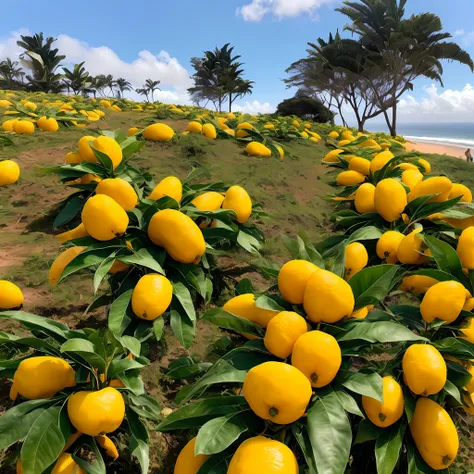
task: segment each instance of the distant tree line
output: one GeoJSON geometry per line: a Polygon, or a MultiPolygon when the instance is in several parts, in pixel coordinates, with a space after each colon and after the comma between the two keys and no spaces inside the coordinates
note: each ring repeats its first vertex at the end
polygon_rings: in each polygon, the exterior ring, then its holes
{"type": "MultiPolygon", "coordinates": [[[[74,65],[72,69],[64,68],[61,63],[67,57],[58,53],[60,52],[52,46],[56,40],[51,37],[44,38],[43,32],[32,36],[22,36],[17,43],[24,51],[20,56],[19,61],[15,61],[9,58],[0,62],[0,87],[10,89],[19,89],[35,91],[52,92],[56,93],[66,91],[76,95],[124,98],[124,92],[133,90],[132,84],[127,80],[121,77],[115,79],[111,74],[106,75],[102,74],[95,76],[90,75],[84,66],[84,62],[74,65]]],[[[154,100],[154,92],[159,89],[160,80],[147,79],[144,85],[135,92],[145,96],[147,101],[154,100]]]]}
{"type": "Polygon", "coordinates": [[[474,71],[474,64],[469,54],[454,42],[445,41],[452,36],[443,30],[440,18],[432,13],[423,13],[406,17],[405,12],[406,0],[361,0],[357,1],[345,1],[343,7],[336,9],[350,20],[344,29],[352,34],[352,38],[343,38],[338,32],[330,35],[328,41],[320,38],[314,43],[308,43],[307,56],[293,63],[287,70],[289,77],[284,80],[289,87],[297,87],[309,97],[318,99],[330,109],[337,111],[343,124],[348,125],[343,110],[351,109],[356,119],[359,130],[363,131],[367,120],[383,115],[391,134],[395,137],[397,129],[397,110],[400,99],[406,92],[413,89],[415,80],[424,77],[442,83],[442,60],[455,61],[468,66],[474,71]]]}

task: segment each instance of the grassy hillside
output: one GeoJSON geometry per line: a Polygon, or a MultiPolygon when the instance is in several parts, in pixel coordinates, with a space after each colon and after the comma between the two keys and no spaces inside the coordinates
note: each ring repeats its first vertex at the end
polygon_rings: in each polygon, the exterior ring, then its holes
{"type": "MultiPolygon", "coordinates": [[[[248,157],[234,141],[226,140],[211,141],[202,136],[188,135],[166,144],[148,142],[134,164],[139,168],[149,170],[157,181],[170,174],[183,178],[195,167],[206,167],[211,181],[224,181],[227,185],[240,184],[246,188],[254,201],[262,204],[269,217],[265,221],[263,228],[267,239],[261,255],[267,259],[279,263],[289,258],[280,238],[282,234],[293,235],[304,229],[314,242],[331,233],[328,217],[334,209],[334,204],[324,198],[334,190],[328,185],[334,178],[320,162],[328,150],[323,143],[290,143],[286,147],[296,159],[256,158],[248,157]]],[[[26,311],[60,319],[73,326],[85,327],[84,311],[91,299],[92,283],[89,276],[71,278],[51,290],[48,280],[48,270],[58,251],[58,243],[54,237],[50,212],[57,202],[71,193],[54,176],[42,174],[40,168],[64,162],[64,156],[87,131],[74,128],[60,133],[13,137],[14,145],[0,151],[0,158],[14,158],[23,170],[19,184],[0,189],[0,277],[10,279],[24,289],[26,311]]],[[[163,342],[169,354],[163,359],[164,347],[149,355],[153,364],[144,371],[143,376],[148,392],[161,400],[164,406],[170,406],[175,387],[161,377],[162,370],[173,356],[184,352],[170,336],[163,342]]],[[[449,174],[453,179],[474,189],[474,178],[472,165],[455,158],[432,155],[428,157],[433,166],[433,172],[449,174]]],[[[156,446],[153,464],[157,472],[163,472],[163,465],[171,466],[176,454],[177,441],[167,435],[155,434],[153,438],[156,446]]],[[[97,123],[102,128],[127,130],[130,126],[143,126],[145,114],[136,112],[108,113],[105,120],[97,123]]],[[[216,339],[217,329],[201,324],[197,339],[190,353],[199,357],[204,356],[207,346],[216,339]]],[[[188,122],[164,120],[176,130],[183,131],[188,122]]],[[[94,326],[94,319],[100,320],[105,316],[99,312],[87,318],[87,326],[94,326]]],[[[262,277],[254,273],[252,277],[258,286],[269,286],[262,277]]],[[[467,446],[473,441],[469,429],[463,439],[467,446]]],[[[235,266],[237,262],[227,259],[221,263],[226,266],[235,266]]],[[[467,470],[469,451],[464,451],[464,462],[467,470]]],[[[2,398],[6,399],[7,393],[3,391],[2,398]]],[[[1,329],[6,329],[6,323],[2,323],[1,329]]]]}

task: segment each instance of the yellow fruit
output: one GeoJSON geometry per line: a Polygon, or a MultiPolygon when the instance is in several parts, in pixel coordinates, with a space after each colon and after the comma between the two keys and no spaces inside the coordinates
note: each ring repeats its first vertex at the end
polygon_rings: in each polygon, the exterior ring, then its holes
{"type": "Polygon", "coordinates": [[[118,459],[119,455],[118,451],[115,445],[110,438],[109,438],[105,435],[100,435],[95,437],[95,439],[101,448],[102,447],[106,452],[107,456],[111,457],[114,460],[118,459]]]}
{"type": "Polygon", "coordinates": [[[72,367],[64,360],[58,357],[46,356],[41,356],[37,357],[32,357],[21,361],[14,375],[13,384],[11,388],[10,396],[14,401],[18,394],[28,399],[33,400],[53,397],[58,392],[67,387],[72,387],[76,385],[75,378],[75,373],[72,367]]]}
{"type": "Polygon", "coordinates": [[[20,169],[17,163],[11,160],[4,160],[0,162],[0,187],[16,183],[20,176],[20,169]]]}
{"type": "Polygon", "coordinates": [[[452,199],[459,196],[462,196],[460,202],[467,202],[471,203],[472,201],[472,193],[469,188],[462,184],[454,183],[453,184],[451,191],[449,195],[449,199],[452,199]]]}
{"type": "Polygon", "coordinates": [[[201,123],[194,121],[193,121],[189,123],[187,127],[187,131],[194,133],[201,133],[203,128],[201,123]]]}
{"type": "Polygon", "coordinates": [[[339,141],[337,145],[339,146],[337,147],[343,147],[351,143],[352,140],[346,139],[339,141]]]}
{"type": "Polygon", "coordinates": [[[420,398],[417,402],[413,416],[410,422],[410,430],[418,450],[424,460],[432,469],[439,470],[448,468],[456,458],[459,447],[459,440],[455,425],[447,412],[439,405],[435,402],[427,398],[420,398]]]}
{"type": "Polygon", "coordinates": [[[81,153],[73,152],[68,152],[65,157],[65,163],[68,164],[79,164],[82,162],[82,158],[80,154],[81,153]]]}
{"type": "Polygon", "coordinates": [[[57,122],[54,118],[48,118],[44,116],[37,120],[37,127],[43,131],[50,132],[54,132],[58,130],[59,126],[57,122]]]}
{"type": "Polygon", "coordinates": [[[355,302],[351,287],[347,282],[338,276],[326,270],[321,269],[313,274],[308,281],[305,291],[303,303],[305,311],[309,319],[314,322],[319,322],[334,323],[346,316],[350,316],[353,312],[355,302]]]}
{"type": "Polygon", "coordinates": [[[253,129],[253,127],[250,123],[246,122],[241,122],[237,127],[238,130],[249,130],[253,129]]]}
{"type": "Polygon", "coordinates": [[[112,138],[105,136],[100,136],[94,140],[92,144],[93,148],[103,153],[109,157],[113,164],[114,169],[121,163],[123,156],[122,150],[119,144],[112,138]]]}
{"type": "Polygon", "coordinates": [[[112,198],[104,194],[98,194],[88,199],[82,211],[82,222],[87,232],[96,240],[105,241],[111,240],[124,234],[129,224],[129,217],[121,206],[112,198]]]}
{"type": "Polygon", "coordinates": [[[155,141],[168,141],[172,139],[174,135],[173,129],[167,125],[162,123],[157,123],[147,126],[143,132],[143,136],[146,140],[155,141]]]}
{"type": "Polygon", "coordinates": [[[398,248],[397,253],[398,260],[402,263],[407,264],[419,264],[423,262],[424,257],[421,252],[424,245],[422,239],[417,235],[424,229],[420,228],[417,228],[409,234],[402,239],[398,248]]]}
{"type": "Polygon", "coordinates": [[[130,265],[122,262],[123,261],[117,260],[115,260],[112,266],[109,270],[108,273],[114,275],[114,274],[128,270],[130,267],[130,265]]]}
{"type": "Polygon", "coordinates": [[[207,123],[202,128],[202,134],[206,137],[211,139],[215,139],[217,136],[217,132],[215,127],[213,124],[207,123]]]}
{"type": "Polygon", "coordinates": [[[474,415],[474,392],[469,394],[464,394],[463,398],[463,402],[464,402],[463,408],[465,412],[471,415],[474,415]]]}
{"type": "MultiPolygon", "coordinates": [[[[383,168],[388,162],[394,158],[394,154],[390,151],[388,149],[377,154],[374,158],[370,163],[370,172],[373,173],[383,168]]],[[[360,145],[361,147],[364,145],[360,145]]]]}
{"type": "Polygon", "coordinates": [[[157,186],[153,190],[148,199],[158,200],[166,196],[171,197],[179,203],[182,197],[182,184],[180,180],[176,177],[172,176],[168,176],[159,182],[157,186]]]}
{"type": "Polygon", "coordinates": [[[250,197],[244,188],[234,185],[228,189],[225,195],[222,205],[222,209],[227,209],[232,210],[236,213],[237,217],[237,221],[242,224],[246,222],[249,218],[252,212],[252,202],[250,197]]]}
{"type": "Polygon", "coordinates": [[[25,101],[23,104],[25,108],[28,108],[32,110],[36,110],[37,109],[37,105],[34,103],[29,101],[25,101]]]}
{"type": "Polygon", "coordinates": [[[228,129],[223,130],[230,135],[235,136],[235,131],[231,129],[228,128],[228,129]]]}
{"type": "Polygon", "coordinates": [[[397,254],[398,249],[401,242],[405,237],[402,233],[395,231],[387,231],[380,237],[377,243],[376,250],[377,254],[381,259],[385,259],[387,264],[393,264],[397,263],[398,259],[397,254]]]}
{"type": "Polygon", "coordinates": [[[2,123],[2,129],[5,131],[11,131],[15,130],[13,129],[14,123],[18,120],[16,119],[9,119],[2,123]]]}
{"type": "Polygon", "coordinates": [[[202,211],[214,211],[219,210],[224,200],[224,196],[222,194],[215,192],[207,192],[200,195],[193,200],[192,203],[196,208],[202,211]]]}
{"type": "Polygon", "coordinates": [[[354,203],[357,211],[362,214],[376,212],[374,197],[375,199],[375,186],[370,183],[365,183],[359,186],[355,194],[355,199],[354,203]]]}
{"type": "Polygon", "coordinates": [[[370,421],[378,427],[385,428],[392,425],[400,419],[404,411],[404,398],[402,389],[395,379],[389,376],[383,377],[383,403],[375,399],[366,396],[362,396],[362,401],[363,407],[370,421]]]}
{"type": "Polygon", "coordinates": [[[409,292],[415,294],[413,295],[423,294],[427,292],[429,288],[438,283],[438,280],[427,276],[419,275],[412,275],[403,279],[400,288],[400,290],[409,292]]]}
{"type": "MultiPolygon", "coordinates": [[[[278,441],[269,439],[262,436],[258,436],[246,440],[238,448],[232,458],[226,474],[252,474],[256,473],[265,474],[298,474],[299,470],[297,461],[292,451],[284,444],[278,441]]],[[[190,472],[188,474],[195,474],[190,472]]]]}
{"type": "Polygon", "coordinates": [[[356,171],[366,176],[369,174],[370,170],[370,161],[364,158],[359,157],[355,157],[350,161],[349,165],[349,169],[352,170],[356,171]]]}
{"type": "Polygon", "coordinates": [[[290,303],[295,304],[302,304],[307,283],[309,279],[319,268],[312,263],[305,260],[291,260],[283,265],[278,276],[278,286],[283,298],[290,303]]]}
{"type": "Polygon", "coordinates": [[[419,171],[419,168],[415,165],[411,163],[402,163],[400,164],[395,167],[404,170],[408,170],[419,171]]]}
{"type": "Polygon", "coordinates": [[[369,305],[364,307],[363,307],[358,310],[354,311],[351,316],[352,318],[361,319],[365,319],[369,313],[374,307],[374,305],[369,305]]]}
{"type": "Polygon", "coordinates": [[[457,252],[461,261],[463,268],[470,270],[474,269],[474,226],[471,226],[465,229],[464,229],[459,238],[457,248],[457,252]]]}
{"type": "Polygon", "coordinates": [[[407,197],[405,189],[401,183],[395,179],[391,178],[387,178],[379,182],[376,187],[374,197],[374,201],[377,212],[388,222],[393,222],[399,219],[404,210],[407,205],[407,197]]]}
{"type": "Polygon", "coordinates": [[[471,378],[469,382],[464,387],[466,391],[470,394],[474,394],[474,366],[471,362],[467,363],[465,367],[471,376],[471,378]]]}
{"type": "Polygon", "coordinates": [[[127,136],[132,136],[136,134],[139,130],[137,127],[133,127],[129,128],[127,132],[127,136]]]}
{"type": "Polygon", "coordinates": [[[423,175],[418,169],[414,170],[413,169],[409,169],[405,171],[404,171],[402,175],[402,182],[412,190],[423,180],[423,175]]]}
{"type": "Polygon", "coordinates": [[[239,129],[235,135],[238,138],[244,138],[249,136],[249,135],[245,130],[241,129],[239,129]]]}
{"type": "Polygon", "coordinates": [[[53,286],[58,282],[66,266],[74,260],[86,247],[79,246],[75,246],[69,248],[62,253],[56,258],[51,267],[49,273],[49,283],[53,286]]]}
{"type": "Polygon", "coordinates": [[[13,105],[10,101],[3,99],[1,99],[0,102],[0,107],[7,108],[11,106],[12,105],[13,105]]]}
{"type": "Polygon", "coordinates": [[[462,336],[460,336],[461,338],[470,341],[468,342],[474,343],[474,318],[470,317],[472,318],[467,318],[462,327],[460,333],[461,331],[462,336]]]}
{"type": "Polygon", "coordinates": [[[67,453],[62,453],[56,462],[51,474],[85,474],[84,470],[80,468],[78,464],[74,460],[71,454],[67,453]]]}
{"type": "Polygon", "coordinates": [[[345,252],[345,279],[348,280],[358,272],[367,266],[368,262],[368,254],[366,249],[363,244],[357,242],[353,242],[346,247],[345,252]]]}
{"type": "Polygon", "coordinates": [[[403,357],[402,366],[405,382],[413,393],[417,395],[427,396],[435,394],[442,390],[447,380],[447,367],[445,361],[439,351],[433,346],[426,344],[412,344],[406,351],[403,357]]]}
{"type": "Polygon", "coordinates": [[[382,149],[381,147],[375,140],[371,139],[368,139],[359,145],[360,148],[372,148],[374,152],[375,151],[378,151],[382,149]]]}
{"type": "Polygon", "coordinates": [[[13,123],[13,131],[18,134],[30,134],[34,133],[35,128],[33,123],[29,121],[25,120],[18,120],[13,123]]]}
{"type": "Polygon", "coordinates": [[[21,460],[19,457],[16,466],[16,474],[24,474],[24,471],[22,465],[21,460]]]}
{"type": "Polygon", "coordinates": [[[342,355],[340,347],[335,339],[332,335],[316,330],[307,332],[299,337],[293,348],[291,361],[292,365],[302,372],[308,379],[313,387],[318,388],[324,387],[332,382],[336,376],[340,368],[342,361],[342,355]]]}
{"type": "Polygon", "coordinates": [[[114,388],[108,387],[98,391],[83,391],[75,393],[68,398],[67,409],[69,418],[73,426],[80,432],[92,436],[97,436],[101,434],[112,432],[119,428],[124,418],[125,412],[125,404],[122,395],[114,388]]]}
{"type": "Polygon", "coordinates": [[[429,178],[417,184],[410,193],[409,198],[410,202],[419,197],[423,196],[432,195],[437,195],[428,200],[427,203],[438,202],[443,202],[448,199],[453,186],[453,184],[448,178],[444,177],[432,177],[434,178],[429,178]]]}
{"type": "Polygon", "coordinates": [[[279,313],[270,320],[267,327],[264,340],[264,344],[268,351],[282,359],[286,359],[291,353],[295,343],[301,335],[307,332],[307,323],[303,317],[294,312],[284,311],[279,313]]]}
{"type": "Polygon", "coordinates": [[[95,182],[98,183],[101,181],[101,180],[102,179],[97,176],[89,173],[83,176],[82,176],[80,180],[82,184],[91,184],[95,182]]]}
{"type": "Polygon", "coordinates": [[[271,320],[279,313],[275,311],[259,308],[255,304],[255,295],[249,293],[237,296],[229,300],[223,307],[223,309],[235,315],[249,320],[255,323],[261,327],[266,328],[271,320]]]}
{"type": "Polygon", "coordinates": [[[154,320],[163,314],[168,308],[171,303],[173,292],[173,286],[165,276],[157,274],[148,274],[141,277],[134,289],[132,295],[132,308],[135,315],[144,320],[154,320]]]}
{"type": "Polygon", "coordinates": [[[428,173],[428,175],[431,171],[431,165],[427,160],[420,158],[418,158],[418,162],[423,166],[425,173],[428,173]]]}
{"type": "Polygon", "coordinates": [[[261,418],[279,424],[290,424],[302,417],[306,409],[312,395],[311,385],[306,377],[296,367],[280,362],[267,362],[252,368],[246,375],[243,386],[244,397],[255,414],[261,418]]]}
{"type": "Polygon", "coordinates": [[[427,291],[420,306],[420,310],[423,318],[426,322],[430,323],[437,319],[443,320],[450,323],[456,320],[463,308],[466,298],[466,291],[464,287],[461,283],[454,281],[442,281],[430,287],[427,291]]]}
{"type": "Polygon", "coordinates": [[[337,138],[339,137],[339,133],[335,131],[330,132],[328,135],[330,138],[337,138]]]}
{"type": "Polygon", "coordinates": [[[359,172],[349,170],[351,171],[344,171],[339,174],[336,179],[337,185],[344,186],[349,186],[362,183],[365,181],[365,176],[359,172]]]}
{"type": "Polygon", "coordinates": [[[197,263],[205,252],[206,244],[201,230],[191,218],[177,210],[169,209],[164,209],[154,214],[149,224],[148,231],[148,235],[154,244],[164,247],[166,251],[173,259],[182,263],[197,263]]]}
{"type": "Polygon", "coordinates": [[[24,297],[19,287],[13,283],[6,280],[0,280],[0,309],[13,309],[18,308],[22,305],[24,301],[24,297]]]}
{"type": "Polygon", "coordinates": [[[114,200],[126,211],[133,209],[138,203],[138,197],[133,187],[126,180],[119,178],[109,178],[101,181],[97,186],[95,191],[97,195],[103,194],[108,196],[114,200]]]}
{"type": "Polygon", "coordinates": [[[249,156],[266,157],[272,156],[271,155],[271,150],[261,143],[257,142],[251,142],[246,146],[245,151],[249,156]]]}
{"type": "Polygon", "coordinates": [[[196,437],[189,441],[181,451],[178,456],[174,469],[174,474],[197,474],[199,470],[209,457],[210,456],[204,455],[195,455],[194,453],[195,449],[196,437]]]}
{"type": "Polygon", "coordinates": [[[93,151],[90,146],[94,142],[97,137],[91,136],[83,136],[78,142],[79,153],[82,159],[89,162],[96,162],[98,161],[93,151]]]}
{"type": "Polygon", "coordinates": [[[344,152],[344,150],[340,149],[335,149],[326,154],[322,161],[324,163],[339,163],[340,159],[339,159],[338,155],[344,152]]]}

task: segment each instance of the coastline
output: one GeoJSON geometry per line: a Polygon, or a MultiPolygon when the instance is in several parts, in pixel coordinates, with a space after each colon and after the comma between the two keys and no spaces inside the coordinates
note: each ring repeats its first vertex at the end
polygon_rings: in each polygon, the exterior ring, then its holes
{"type": "Polygon", "coordinates": [[[446,155],[463,159],[466,160],[465,154],[464,154],[468,147],[462,146],[447,145],[438,143],[421,142],[407,141],[405,145],[407,151],[415,151],[428,154],[433,154],[446,155]]]}

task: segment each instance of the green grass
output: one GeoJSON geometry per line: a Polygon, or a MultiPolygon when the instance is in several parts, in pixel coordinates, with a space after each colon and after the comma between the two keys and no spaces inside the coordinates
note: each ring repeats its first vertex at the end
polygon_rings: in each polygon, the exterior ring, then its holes
{"type": "MultiPolygon", "coordinates": [[[[229,185],[239,184],[249,192],[254,202],[259,202],[270,216],[263,225],[266,241],[262,254],[271,261],[283,263],[289,256],[282,243],[281,235],[293,236],[302,229],[316,242],[332,232],[328,217],[334,212],[335,204],[324,199],[326,194],[335,193],[329,184],[334,178],[321,163],[321,158],[328,152],[323,143],[319,144],[301,142],[282,145],[297,159],[255,158],[246,156],[241,147],[231,140],[210,141],[202,136],[193,135],[177,139],[172,143],[146,143],[134,165],[152,172],[156,181],[173,174],[183,179],[195,166],[205,166],[210,174],[209,181],[222,181],[229,185]]],[[[47,214],[56,203],[70,192],[54,177],[39,173],[38,168],[61,163],[66,153],[74,149],[78,139],[90,132],[76,128],[52,134],[36,133],[31,136],[14,136],[14,145],[1,151],[1,158],[16,158],[23,172],[19,184],[0,189],[0,248],[5,250],[0,266],[0,275],[10,278],[24,289],[26,294],[25,311],[55,316],[65,321],[72,326],[103,325],[104,314],[98,313],[87,321],[82,314],[92,295],[92,280],[88,275],[76,276],[51,289],[48,280],[48,270],[59,249],[56,239],[45,231],[50,231],[51,221],[47,214]]],[[[156,347],[150,357],[153,363],[143,371],[143,379],[150,394],[157,397],[164,406],[172,406],[171,398],[177,388],[164,377],[164,369],[170,360],[184,353],[173,337],[165,337],[164,343],[156,347]]],[[[459,159],[433,155],[426,155],[433,166],[433,173],[443,174],[474,189],[473,165],[459,159]]],[[[96,122],[91,128],[120,129],[125,131],[132,126],[143,127],[150,114],[139,112],[110,113],[104,121],[96,122]]],[[[167,435],[153,433],[153,472],[173,472],[162,467],[164,462],[170,463],[168,445],[177,450],[176,442],[167,435]]],[[[200,322],[198,334],[190,353],[200,359],[206,355],[208,347],[222,334],[214,327],[200,322]]],[[[463,446],[461,459],[465,466],[454,467],[452,473],[464,472],[472,462],[472,453],[466,446],[472,445],[472,417],[462,425],[463,446]]],[[[250,274],[257,288],[264,288],[268,283],[257,274],[250,274]]],[[[187,122],[166,120],[176,130],[184,130],[187,122]]]]}

